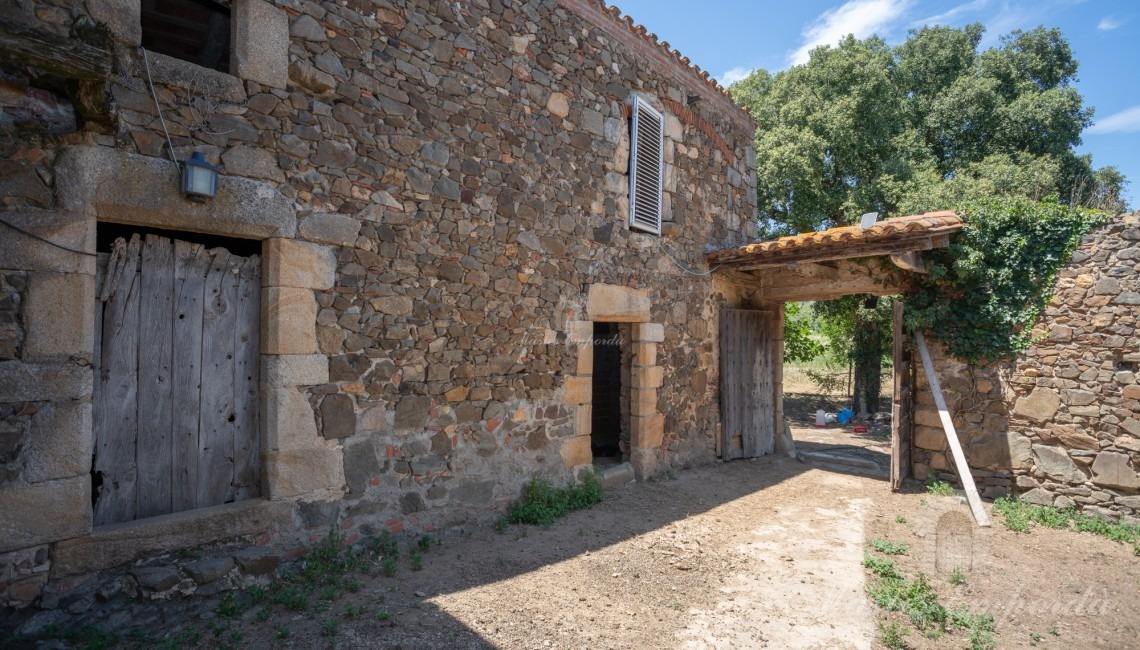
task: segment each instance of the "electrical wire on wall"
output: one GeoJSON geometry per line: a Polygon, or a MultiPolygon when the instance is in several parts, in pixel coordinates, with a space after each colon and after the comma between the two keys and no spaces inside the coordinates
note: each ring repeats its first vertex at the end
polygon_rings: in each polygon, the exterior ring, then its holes
{"type": "Polygon", "coordinates": [[[669,260],[682,271],[687,274],[699,277],[704,277],[710,275],[721,267],[719,264],[705,272],[697,272],[688,268],[675,259],[664,246],[661,240],[661,237],[654,237],[662,251],[669,260]]]}

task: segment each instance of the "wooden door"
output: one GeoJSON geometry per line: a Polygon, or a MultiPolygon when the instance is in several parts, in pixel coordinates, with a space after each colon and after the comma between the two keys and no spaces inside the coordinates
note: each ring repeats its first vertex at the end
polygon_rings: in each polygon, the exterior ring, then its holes
{"type": "Polygon", "coordinates": [[[778,320],[773,312],[752,310],[722,309],[720,315],[720,385],[722,432],[721,451],[724,459],[751,458],[774,452],[777,419],[776,394],[774,352],[779,339],[773,332],[778,320]]]}
{"type": "Polygon", "coordinates": [[[223,248],[205,249],[202,245],[151,235],[117,240],[108,259],[101,260],[97,280],[94,413],[94,524],[103,525],[246,499],[260,495],[258,396],[259,364],[260,257],[236,257],[223,248]]]}
{"type": "Polygon", "coordinates": [[[901,489],[903,481],[911,475],[910,456],[910,442],[912,438],[914,370],[909,351],[905,345],[905,337],[903,325],[904,306],[901,300],[896,300],[894,304],[893,363],[893,389],[891,425],[892,429],[891,484],[893,491],[901,489]]]}

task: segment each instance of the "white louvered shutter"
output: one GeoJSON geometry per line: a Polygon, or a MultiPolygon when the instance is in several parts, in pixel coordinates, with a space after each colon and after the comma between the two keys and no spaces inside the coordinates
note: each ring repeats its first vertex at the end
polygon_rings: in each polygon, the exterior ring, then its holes
{"type": "Polygon", "coordinates": [[[635,96],[633,105],[630,162],[630,190],[629,223],[631,228],[657,234],[661,233],[663,174],[663,115],[635,96]]]}

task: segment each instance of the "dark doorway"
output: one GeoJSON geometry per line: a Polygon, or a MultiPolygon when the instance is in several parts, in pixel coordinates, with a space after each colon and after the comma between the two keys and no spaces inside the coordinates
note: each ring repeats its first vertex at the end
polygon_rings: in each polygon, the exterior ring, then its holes
{"type": "Polygon", "coordinates": [[[591,446],[595,463],[605,458],[615,463],[621,461],[622,405],[623,384],[622,379],[622,338],[618,323],[595,323],[593,349],[591,446]]]}

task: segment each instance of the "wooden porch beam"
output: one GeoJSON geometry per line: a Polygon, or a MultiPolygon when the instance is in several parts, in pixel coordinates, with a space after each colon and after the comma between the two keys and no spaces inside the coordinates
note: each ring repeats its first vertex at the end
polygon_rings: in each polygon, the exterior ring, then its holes
{"type": "Polygon", "coordinates": [[[110,74],[112,66],[112,55],[109,48],[99,48],[80,40],[61,36],[0,20],[0,57],[20,64],[32,66],[57,77],[69,79],[95,80],[104,79],[110,74]]]}

